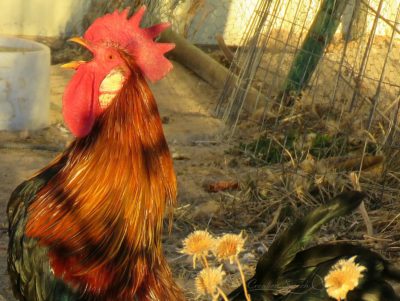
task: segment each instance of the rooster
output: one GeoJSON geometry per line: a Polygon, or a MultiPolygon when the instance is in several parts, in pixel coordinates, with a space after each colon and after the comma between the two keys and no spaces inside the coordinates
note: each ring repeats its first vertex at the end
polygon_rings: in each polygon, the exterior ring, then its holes
{"type": "Polygon", "coordinates": [[[184,300],[182,292],[174,281],[162,250],[161,242],[164,216],[176,203],[176,180],[171,156],[163,132],[162,125],[155,100],[146,80],[154,81],[161,80],[172,68],[172,64],[163,56],[175,45],[155,43],[154,39],[170,25],[165,23],[146,28],[139,27],[146,8],[142,6],[132,17],[128,18],[129,9],[106,15],[94,21],[83,36],[71,39],[89,50],[94,57],[89,61],[74,61],[63,66],[77,70],[66,88],[63,98],[63,117],[67,126],[76,138],[61,155],[34,176],[18,186],[12,194],[7,209],[9,224],[8,268],[15,296],[20,300],[74,301],[79,300],[121,301],[138,300],[184,300]]]}

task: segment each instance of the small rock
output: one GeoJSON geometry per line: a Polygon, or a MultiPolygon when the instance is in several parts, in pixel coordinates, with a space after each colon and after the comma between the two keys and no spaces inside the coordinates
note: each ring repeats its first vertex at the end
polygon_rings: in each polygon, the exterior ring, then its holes
{"type": "Polygon", "coordinates": [[[236,264],[232,264],[228,262],[224,262],[223,267],[224,265],[224,269],[227,273],[231,274],[235,274],[239,272],[239,270],[236,264]]]}
{"type": "Polygon", "coordinates": [[[188,160],[190,159],[187,155],[181,154],[177,152],[173,152],[172,154],[172,158],[175,160],[188,160]]]}
{"type": "Polygon", "coordinates": [[[245,253],[242,258],[241,261],[242,262],[246,264],[249,264],[255,261],[255,256],[251,253],[245,253]]]}
{"type": "Polygon", "coordinates": [[[210,201],[203,203],[196,207],[195,208],[191,214],[190,214],[192,218],[199,218],[204,217],[208,218],[218,212],[220,208],[220,206],[218,202],[214,200],[210,200],[210,201]]]}
{"type": "Polygon", "coordinates": [[[163,124],[169,124],[170,120],[170,117],[166,116],[163,116],[165,117],[161,117],[163,118],[161,119],[163,124]]]}
{"type": "Polygon", "coordinates": [[[256,252],[259,254],[264,254],[267,250],[267,248],[263,245],[261,245],[256,248],[256,252]]]}

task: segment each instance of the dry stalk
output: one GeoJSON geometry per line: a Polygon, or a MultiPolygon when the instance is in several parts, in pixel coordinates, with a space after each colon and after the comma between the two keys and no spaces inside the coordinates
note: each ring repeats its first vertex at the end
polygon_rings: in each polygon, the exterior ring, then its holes
{"type": "MultiPolygon", "coordinates": [[[[217,286],[217,290],[219,295],[220,296],[222,297],[224,301],[229,301],[228,297],[226,295],[223,290],[218,287],[217,286]]],[[[215,300],[217,300],[216,298],[215,300]]]]}
{"type": "Polygon", "coordinates": [[[238,267],[241,278],[241,279],[243,286],[245,296],[246,300],[247,301],[251,301],[251,298],[249,294],[248,293],[246,282],[246,281],[241,264],[239,260],[238,256],[235,256],[235,262],[238,267]]]}
{"type": "Polygon", "coordinates": [[[217,34],[215,37],[217,42],[220,49],[223,53],[225,57],[228,61],[230,63],[232,63],[234,59],[234,55],[231,51],[226,44],[222,35],[221,34],[217,34]]]}
{"type": "Polygon", "coordinates": [[[271,223],[257,236],[258,239],[262,239],[263,237],[277,225],[280,215],[282,208],[282,204],[280,204],[278,208],[273,217],[273,219],[271,223]]]}
{"type": "MultiPolygon", "coordinates": [[[[359,211],[361,214],[365,224],[366,225],[367,233],[368,236],[373,236],[373,227],[367,211],[365,205],[364,201],[362,201],[359,207],[359,211]]],[[[351,172],[349,176],[352,183],[354,189],[358,191],[362,191],[361,188],[359,181],[359,177],[355,172],[351,172]]]]}

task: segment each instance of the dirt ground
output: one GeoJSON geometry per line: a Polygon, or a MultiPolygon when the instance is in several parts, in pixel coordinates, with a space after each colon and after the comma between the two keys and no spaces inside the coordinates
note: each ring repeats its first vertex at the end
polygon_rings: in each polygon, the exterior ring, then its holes
{"type": "MultiPolygon", "coordinates": [[[[176,212],[173,233],[165,236],[165,250],[172,266],[178,282],[187,289],[187,295],[191,300],[193,289],[193,280],[195,273],[190,267],[191,261],[178,252],[182,239],[195,228],[205,229],[216,211],[221,207],[217,204],[221,196],[206,192],[203,186],[207,181],[218,180],[235,180],[239,169],[231,155],[225,150],[229,149],[229,143],[222,143],[223,123],[212,116],[218,93],[203,81],[176,63],[174,70],[167,78],[152,86],[164,123],[165,133],[175,161],[175,167],[179,183],[179,206],[176,212]]],[[[48,163],[65,145],[72,138],[62,124],[61,109],[61,99],[64,88],[73,73],[62,69],[57,64],[51,67],[51,125],[47,128],[40,131],[0,132],[0,295],[0,301],[15,301],[9,288],[9,281],[6,270],[7,234],[6,205],[11,192],[18,184],[48,163]]],[[[216,227],[214,231],[230,230],[216,227]]]]}

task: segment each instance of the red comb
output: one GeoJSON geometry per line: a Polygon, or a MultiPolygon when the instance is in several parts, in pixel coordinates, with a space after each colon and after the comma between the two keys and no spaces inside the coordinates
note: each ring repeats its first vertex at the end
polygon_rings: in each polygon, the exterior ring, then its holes
{"type": "Polygon", "coordinates": [[[146,10],[146,6],[142,6],[129,20],[128,17],[129,7],[120,13],[117,10],[113,13],[104,16],[95,20],[93,24],[88,28],[84,35],[84,38],[94,44],[100,43],[112,45],[122,49],[131,55],[145,76],[152,81],[156,81],[162,78],[172,69],[172,65],[170,61],[164,57],[164,54],[174,48],[175,44],[163,43],[156,43],[154,40],[160,33],[171,25],[168,23],[161,23],[148,28],[140,28],[140,23],[146,10]]]}

